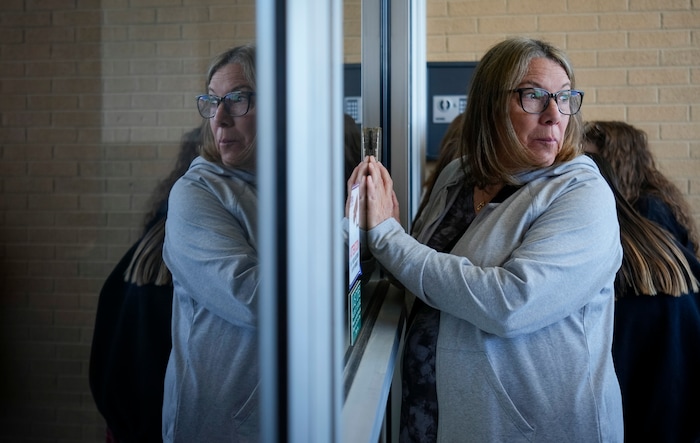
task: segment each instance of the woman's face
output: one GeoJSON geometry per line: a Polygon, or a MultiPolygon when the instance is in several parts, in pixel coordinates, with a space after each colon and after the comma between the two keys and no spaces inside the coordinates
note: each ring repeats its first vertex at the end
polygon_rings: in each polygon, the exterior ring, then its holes
{"type": "MultiPolygon", "coordinates": [[[[538,165],[544,167],[552,165],[562,145],[570,116],[560,113],[554,99],[551,99],[546,109],[541,114],[530,114],[525,112],[520,104],[519,93],[513,92],[510,104],[510,116],[513,127],[519,139],[535,158],[538,165]]],[[[571,88],[571,83],[564,69],[558,63],[546,58],[536,58],[531,61],[526,75],[516,88],[541,88],[553,93],[571,88]]]]}
{"type": "MultiPolygon", "coordinates": [[[[215,115],[210,120],[210,125],[214,139],[223,162],[227,166],[250,170],[255,170],[256,150],[256,110],[253,100],[247,113],[242,116],[233,117],[227,113],[223,104],[219,105],[215,115]]],[[[233,91],[247,91],[254,92],[252,87],[246,79],[242,67],[236,63],[223,65],[212,77],[208,89],[208,93],[222,97],[233,91]]]]}

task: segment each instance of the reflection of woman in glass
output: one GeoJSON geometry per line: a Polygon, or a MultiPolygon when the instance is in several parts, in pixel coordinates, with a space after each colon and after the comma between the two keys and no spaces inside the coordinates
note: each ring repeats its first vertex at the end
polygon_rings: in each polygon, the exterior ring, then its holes
{"type": "Polygon", "coordinates": [[[257,304],[258,284],[256,163],[255,52],[252,46],[241,46],[228,51],[217,57],[208,72],[205,94],[196,99],[205,127],[201,157],[195,159],[186,174],[174,185],[170,197],[163,256],[172,274],[174,286],[172,330],[172,348],[165,379],[163,414],[163,438],[165,442],[240,442],[257,441],[259,433],[258,393],[259,371],[257,336],[257,304]]]}
{"type": "Polygon", "coordinates": [[[564,52],[546,43],[528,38],[509,38],[491,48],[480,61],[473,78],[460,139],[460,157],[442,170],[411,237],[396,219],[397,210],[392,180],[386,168],[371,157],[359,165],[349,183],[359,182],[367,203],[367,244],[375,259],[417,299],[405,343],[401,441],[484,442],[619,442],[623,441],[622,402],[611,354],[614,305],[614,281],[622,256],[614,197],[592,160],[582,155],[580,141],[582,92],[576,90],[573,70],[564,52]]]}

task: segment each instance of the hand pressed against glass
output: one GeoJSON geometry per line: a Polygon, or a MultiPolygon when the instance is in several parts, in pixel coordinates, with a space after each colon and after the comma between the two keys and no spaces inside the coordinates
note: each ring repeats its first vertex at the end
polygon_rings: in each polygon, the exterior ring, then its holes
{"type": "MultiPolygon", "coordinates": [[[[558,106],[552,97],[548,99],[552,101],[541,114],[527,113],[522,107],[519,93],[514,91],[510,104],[510,116],[513,127],[519,139],[523,144],[534,156],[539,166],[544,167],[552,165],[563,143],[565,131],[568,125],[570,116],[561,113],[558,106]]],[[[517,88],[540,88],[552,92],[570,89],[571,83],[564,69],[558,63],[546,58],[535,58],[530,63],[528,72],[517,88]]]]}
{"type": "MultiPolygon", "coordinates": [[[[256,149],[256,112],[254,100],[254,95],[250,96],[246,95],[250,101],[248,110],[244,115],[232,116],[230,103],[219,103],[210,122],[212,132],[223,162],[227,166],[251,170],[255,169],[256,149]]],[[[233,91],[252,92],[252,88],[247,81],[240,65],[235,63],[222,66],[212,77],[209,86],[209,94],[224,97],[233,91]]],[[[234,112],[235,115],[241,112],[234,112]]]]}

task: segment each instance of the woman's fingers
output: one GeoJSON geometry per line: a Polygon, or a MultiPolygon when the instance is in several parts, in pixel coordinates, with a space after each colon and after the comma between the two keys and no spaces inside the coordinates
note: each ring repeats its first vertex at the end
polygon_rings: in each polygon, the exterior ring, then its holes
{"type": "Polygon", "coordinates": [[[398,211],[398,204],[393,189],[393,182],[388,171],[382,164],[371,158],[369,165],[369,174],[367,178],[367,228],[371,229],[385,220],[394,216],[394,213],[398,211]]]}

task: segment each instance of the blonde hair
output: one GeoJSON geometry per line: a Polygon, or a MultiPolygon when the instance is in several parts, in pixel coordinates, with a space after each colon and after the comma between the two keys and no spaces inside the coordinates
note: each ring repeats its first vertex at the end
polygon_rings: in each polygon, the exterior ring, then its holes
{"type": "Polygon", "coordinates": [[[623,256],[622,264],[616,276],[616,293],[618,297],[631,293],[637,295],[651,295],[664,294],[676,296],[698,291],[698,282],[693,273],[687,258],[670,233],[638,213],[625,198],[618,188],[615,174],[610,164],[600,154],[588,154],[597,164],[601,173],[610,186],[615,197],[623,256]]]}
{"type": "MultiPolygon", "coordinates": [[[[527,74],[531,61],[536,58],[545,58],[553,61],[563,68],[571,83],[571,88],[575,89],[575,78],[572,66],[564,52],[543,41],[522,37],[513,37],[496,44],[484,56],[479,63],[472,78],[462,132],[460,150],[463,160],[463,167],[475,184],[482,187],[495,182],[515,184],[514,174],[520,171],[536,168],[537,164],[529,151],[522,145],[511,123],[509,111],[512,92],[527,74]]],[[[570,160],[582,153],[580,138],[583,120],[580,112],[571,116],[565,132],[562,147],[555,160],[554,165],[570,160]]]]}

